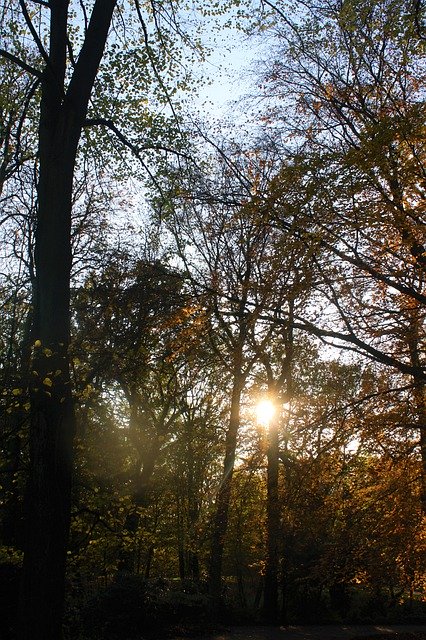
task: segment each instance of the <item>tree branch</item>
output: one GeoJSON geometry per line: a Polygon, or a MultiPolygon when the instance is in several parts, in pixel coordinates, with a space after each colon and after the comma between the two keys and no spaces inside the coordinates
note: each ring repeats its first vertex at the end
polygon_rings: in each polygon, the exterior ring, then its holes
{"type": "Polygon", "coordinates": [[[190,156],[187,155],[164,145],[150,144],[139,146],[132,143],[117,127],[112,120],[101,118],[86,119],[83,127],[94,126],[103,126],[111,130],[122,143],[122,144],[130,149],[135,156],[139,158],[141,151],[155,150],[168,152],[190,160],[190,156]]]}
{"type": "Polygon", "coordinates": [[[103,53],[117,0],[96,0],[92,12],[86,35],[66,94],[66,99],[71,105],[81,119],[83,125],[91,92],[103,53]]]}
{"type": "MultiPolygon", "coordinates": [[[[168,103],[176,122],[179,122],[175,109],[166,87],[158,71],[152,54],[151,47],[149,43],[148,33],[145,22],[143,18],[140,6],[139,0],[134,0],[138,18],[142,28],[145,44],[146,51],[150,61],[151,66],[159,84],[165,95],[168,103]]],[[[156,18],[155,8],[153,6],[153,13],[157,28],[158,29],[156,18]]]]}
{"type": "Polygon", "coordinates": [[[23,61],[19,58],[13,54],[1,48],[0,49],[0,56],[7,59],[11,61],[24,70],[40,79],[42,78],[42,72],[23,61]]]}
{"type": "Polygon", "coordinates": [[[426,38],[422,33],[423,28],[420,21],[420,15],[421,7],[422,3],[421,0],[414,0],[413,7],[414,5],[414,22],[418,37],[422,40],[426,40],[426,38]]]}
{"type": "Polygon", "coordinates": [[[26,23],[30,31],[36,45],[42,57],[47,65],[49,62],[49,57],[41,41],[28,13],[24,0],[19,0],[22,12],[26,23]]]}
{"type": "Polygon", "coordinates": [[[362,355],[366,355],[372,359],[388,366],[391,366],[399,370],[401,373],[426,379],[426,371],[424,367],[416,367],[406,364],[395,358],[386,354],[365,342],[353,334],[346,334],[336,331],[322,329],[302,318],[299,322],[295,321],[294,327],[301,330],[306,331],[320,338],[331,338],[347,344],[353,345],[353,349],[362,355]]]}

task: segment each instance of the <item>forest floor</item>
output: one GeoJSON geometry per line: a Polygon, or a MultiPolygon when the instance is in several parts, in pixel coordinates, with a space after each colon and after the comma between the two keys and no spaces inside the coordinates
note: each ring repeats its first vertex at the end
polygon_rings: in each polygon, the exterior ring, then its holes
{"type": "MultiPolygon", "coordinates": [[[[409,625],[324,625],[276,627],[256,626],[233,627],[220,631],[197,636],[191,640],[355,640],[359,638],[363,640],[426,640],[426,625],[409,625]]],[[[174,640],[183,640],[177,636],[174,640]]]]}

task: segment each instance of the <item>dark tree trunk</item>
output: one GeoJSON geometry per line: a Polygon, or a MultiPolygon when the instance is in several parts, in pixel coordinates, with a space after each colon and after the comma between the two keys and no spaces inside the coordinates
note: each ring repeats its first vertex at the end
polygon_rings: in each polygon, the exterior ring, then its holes
{"type": "MultiPolygon", "coordinates": [[[[426,382],[424,376],[420,373],[413,375],[413,393],[419,431],[419,439],[421,459],[420,493],[422,513],[426,516],[426,382]]],[[[421,355],[422,341],[420,335],[420,327],[422,323],[420,306],[418,305],[410,309],[410,322],[408,336],[408,343],[410,354],[411,363],[415,371],[422,372],[422,364],[421,355]]]]}
{"type": "Polygon", "coordinates": [[[58,118],[49,120],[49,106],[43,105],[40,129],[40,162],[39,205],[36,235],[36,289],[34,299],[34,328],[33,333],[35,349],[31,390],[30,475],[27,489],[28,539],[25,550],[23,594],[22,639],[42,640],[61,637],[62,610],[64,595],[65,557],[69,528],[71,503],[72,445],[74,430],[74,414],[68,362],[70,323],[69,299],[70,295],[71,245],[70,241],[72,182],[79,130],[65,113],[58,114],[58,118]]]}
{"type": "Polygon", "coordinates": [[[209,592],[216,601],[220,601],[221,597],[222,567],[225,536],[228,526],[229,510],[238,432],[240,424],[240,415],[241,395],[244,385],[245,377],[241,370],[241,365],[239,361],[235,371],[231,401],[231,407],[229,425],[226,437],[226,443],[224,463],[221,483],[217,494],[212,532],[209,573],[209,592]]]}
{"type": "Polygon", "coordinates": [[[276,624],[278,617],[278,579],[279,557],[280,522],[279,495],[278,487],[279,473],[279,448],[278,421],[275,417],[271,423],[268,431],[267,468],[267,551],[264,584],[264,598],[263,611],[265,619],[272,624],[276,624]]]}
{"type": "Polygon", "coordinates": [[[422,461],[421,494],[422,513],[426,516],[426,422],[420,428],[420,434],[421,456],[422,461]]]}
{"type": "MultiPolygon", "coordinates": [[[[267,464],[267,538],[266,561],[264,583],[263,615],[267,622],[274,624],[278,622],[279,606],[278,601],[279,595],[280,551],[281,530],[280,523],[279,480],[279,431],[281,411],[283,407],[281,405],[279,414],[274,416],[269,426],[268,433],[267,464]]],[[[279,376],[274,380],[273,368],[265,353],[262,358],[266,368],[268,380],[268,392],[271,398],[277,403],[283,402],[284,396],[289,400],[292,394],[292,367],[294,346],[293,325],[294,301],[289,299],[289,322],[283,333],[285,348],[285,355],[282,361],[279,376]]]]}
{"type": "Polygon", "coordinates": [[[194,582],[199,582],[200,580],[200,566],[198,553],[190,550],[189,555],[189,566],[190,570],[191,578],[194,582]]]}
{"type": "Polygon", "coordinates": [[[421,475],[420,479],[421,483],[420,490],[421,506],[423,515],[426,515],[426,403],[426,386],[424,380],[415,380],[415,387],[414,391],[417,413],[419,433],[421,460],[421,475]]]}
{"type": "Polygon", "coordinates": [[[84,44],[67,90],[65,82],[69,0],[56,0],[50,3],[50,47],[41,85],[42,91],[39,131],[39,174],[35,261],[34,322],[33,329],[34,351],[31,393],[30,467],[26,499],[27,513],[27,537],[24,559],[20,620],[20,640],[59,640],[62,636],[66,552],[70,521],[73,456],[74,414],[69,372],[68,349],[70,338],[70,293],[72,188],[77,149],[91,91],[103,51],[116,0],[96,0],[84,44]]]}
{"type": "Polygon", "coordinates": [[[179,577],[182,583],[183,582],[184,582],[186,578],[186,570],[185,555],[184,550],[183,543],[180,539],[178,546],[178,550],[179,572],[179,577]]]}
{"type": "Polygon", "coordinates": [[[144,578],[149,581],[151,569],[152,563],[154,556],[155,549],[152,545],[148,550],[145,567],[144,574],[144,578]]]}

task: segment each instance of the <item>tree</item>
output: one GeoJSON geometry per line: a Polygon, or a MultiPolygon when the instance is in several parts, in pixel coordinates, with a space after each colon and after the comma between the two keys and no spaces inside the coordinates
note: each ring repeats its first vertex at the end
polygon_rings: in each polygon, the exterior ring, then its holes
{"type": "MultiPolygon", "coordinates": [[[[114,388],[117,402],[124,408],[127,438],[133,451],[128,476],[130,499],[133,509],[128,515],[125,528],[129,537],[138,530],[141,510],[150,504],[155,470],[178,426],[192,382],[185,380],[181,373],[189,351],[196,350],[198,337],[190,299],[185,291],[182,275],[157,259],[135,259],[113,252],[110,264],[106,265],[101,273],[92,272],[84,284],[77,292],[74,306],[77,329],[72,349],[77,361],[76,372],[82,393],[91,388],[99,393],[104,389],[114,388]]],[[[134,556],[122,552],[122,568],[133,572],[134,556]]]]}
{"type": "MultiPolygon", "coordinates": [[[[265,365],[268,388],[283,402],[285,382],[289,384],[290,375],[292,320],[287,318],[294,313],[295,297],[301,306],[306,298],[312,277],[311,255],[292,233],[284,235],[266,220],[260,208],[273,163],[266,149],[247,150],[232,144],[226,151],[216,147],[216,164],[204,175],[190,175],[184,189],[175,194],[176,211],[169,224],[176,239],[177,249],[197,293],[203,300],[210,326],[209,339],[219,359],[230,371],[230,416],[226,439],[223,474],[216,500],[210,560],[210,590],[215,599],[220,599],[223,556],[232,489],[232,481],[241,420],[241,404],[247,381],[254,373],[254,364],[258,361],[265,365]],[[272,309],[275,317],[267,316],[272,309]]],[[[270,521],[279,519],[277,495],[278,470],[277,431],[273,453],[269,450],[270,470],[274,459],[274,478],[270,484],[270,506],[270,521]]],[[[278,537],[270,531],[270,560],[267,564],[272,580],[268,582],[275,594],[273,609],[277,608],[277,594],[276,549],[271,553],[278,537]]]]}
{"type": "MultiPolygon", "coordinates": [[[[70,326],[70,293],[72,185],[78,144],[84,123],[91,91],[102,55],[116,1],[95,2],[83,45],[69,84],[65,85],[68,38],[68,1],[58,1],[50,6],[49,53],[45,50],[23,2],[21,8],[45,66],[44,71],[31,67],[30,72],[41,80],[41,97],[39,134],[39,169],[37,225],[35,244],[35,276],[33,333],[34,355],[33,364],[34,378],[31,385],[31,432],[29,484],[26,499],[28,513],[27,526],[30,532],[25,547],[21,638],[60,638],[64,593],[65,555],[70,521],[73,435],[75,430],[68,357],[70,326]]],[[[25,60],[12,60],[25,69],[25,60]]]]}
{"type": "MultiPolygon", "coordinates": [[[[11,190],[4,191],[8,183],[21,172],[24,166],[34,161],[36,154],[34,146],[34,113],[32,100],[39,84],[39,79],[28,76],[28,73],[21,68],[10,65],[7,61],[0,57],[0,75],[1,79],[0,102],[0,114],[1,118],[0,133],[0,153],[1,157],[0,170],[0,205],[2,209],[1,225],[7,220],[8,211],[4,209],[11,190]],[[24,126],[30,120],[30,125],[24,126]]],[[[18,178],[22,180],[22,173],[18,178]]]]}
{"type": "MultiPolygon", "coordinates": [[[[409,309],[417,308],[416,334],[424,333],[424,162],[423,125],[424,45],[415,29],[411,3],[388,3],[355,5],[349,1],[344,3],[325,2],[310,6],[309,15],[305,14],[305,3],[298,20],[289,19],[282,11],[279,4],[265,3],[271,10],[280,56],[265,70],[266,92],[271,98],[270,120],[284,123],[279,135],[289,135],[285,157],[265,203],[277,224],[287,231],[292,227],[300,240],[317,244],[318,301],[322,308],[335,311],[296,319],[296,326],[311,332],[329,344],[354,351],[409,375],[417,392],[416,406],[424,405],[422,386],[425,375],[424,356],[413,345],[413,322],[409,309]]],[[[424,477],[424,417],[419,409],[418,418],[424,477]]],[[[275,135],[276,144],[283,145],[275,135]]]]}
{"type": "Polygon", "coordinates": [[[385,388],[386,375],[380,370],[318,359],[313,348],[305,343],[294,347],[293,395],[287,429],[287,444],[282,449],[281,459],[284,465],[281,531],[283,550],[284,593],[286,613],[293,620],[328,620],[330,602],[335,614],[349,620],[351,615],[351,594],[361,585],[365,596],[373,604],[375,579],[377,588],[388,593],[390,603],[392,587],[394,594],[404,591],[405,577],[398,567],[419,566],[424,551],[422,539],[422,523],[416,479],[419,467],[412,433],[408,436],[410,416],[403,413],[404,404],[398,396],[405,392],[391,383],[385,388]],[[404,560],[395,550],[402,538],[414,540],[404,560]],[[387,570],[381,572],[380,556],[387,567],[389,580],[384,579],[387,570]]]}
{"type": "Polygon", "coordinates": [[[232,485],[240,422],[241,400],[245,385],[256,357],[249,345],[249,335],[254,329],[261,307],[253,303],[257,296],[256,277],[266,251],[268,233],[262,225],[252,221],[244,213],[242,202],[251,192],[236,179],[223,160],[219,158],[218,175],[213,177],[212,184],[204,184],[212,178],[205,180],[196,175],[197,181],[190,183],[196,195],[188,200],[187,191],[177,201],[176,212],[170,223],[176,241],[177,249],[190,276],[195,292],[203,301],[209,328],[207,335],[218,358],[222,365],[229,384],[229,416],[226,434],[222,476],[217,492],[212,527],[209,575],[209,590],[214,599],[219,602],[222,596],[222,569],[225,538],[228,524],[232,485]],[[216,198],[212,193],[212,185],[219,194],[221,183],[223,195],[216,198]]]}
{"type": "Polygon", "coordinates": [[[186,394],[181,400],[181,414],[177,429],[175,442],[170,445],[171,469],[173,487],[176,498],[176,518],[178,526],[178,537],[179,575],[183,582],[191,580],[197,585],[208,567],[207,559],[212,506],[212,500],[221,471],[220,458],[223,447],[223,438],[220,432],[220,427],[227,418],[227,391],[220,382],[221,371],[214,366],[214,360],[206,361],[206,344],[201,344],[199,350],[203,353],[187,353],[188,361],[180,370],[179,375],[191,385],[186,386],[186,394]]]}

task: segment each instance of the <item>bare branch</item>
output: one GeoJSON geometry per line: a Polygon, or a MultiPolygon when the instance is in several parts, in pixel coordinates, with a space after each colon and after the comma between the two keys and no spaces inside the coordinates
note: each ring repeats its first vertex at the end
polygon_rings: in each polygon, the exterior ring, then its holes
{"type": "Polygon", "coordinates": [[[32,99],[41,81],[41,78],[37,78],[33,83],[27,96],[25,101],[23,110],[18,124],[16,137],[17,139],[17,144],[15,154],[15,160],[17,160],[21,147],[21,137],[23,125],[26,118],[29,106],[32,99]]]}
{"type": "MultiPolygon", "coordinates": [[[[179,122],[175,109],[166,87],[158,71],[154,60],[152,54],[151,47],[149,43],[148,33],[146,25],[142,15],[139,0],[135,0],[135,4],[138,17],[140,23],[143,31],[145,46],[150,62],[152,68],[155,76],[160,86],[163,91],[176,122],[179,122]]],[[[156,21],[155,9],[153,6],[154,20],[156,21]]]]}
{"type": "Polygon", "coordinates": [[[67,47],[70,60],[72,67],[76,68],[75,67],[76,65],[76,61],[75,59],[71,41],[70,40],[68,36],[67,37],[67,47]]]}
{"type": "Polygon", "coordinates": [[[414,0],[413,4],[414,12],[414,22],[418,37],[423,40],[426,40],[426,38],[422,33],[423,30],[424,32],[424,28],[421,24],[420,19],[420,14],[422,6],[422,0],[414,0]]]}
{"type": "Polygon", "coordinates": [[[11,61],[24,70],[40,79],[42,78],[42,72],[33,67],[19,58],[13,54],[1,48],[0,49],[0,56],[7,59],[11,61]]]}
{"type": "Polygon", "coordinates": [[[128,147],[137,158],[140,159],[140,152],[150,150],[162,151],[170,153],[191,161],[191,157],[179,151],[160,144],[149,144],[138,146],[132,143],[118,128],[113,121],[102,118],[93,118],[91,119],[87,119],[84,124],[85,127],[92,126],[103,126],[111,130],[122,143],[124,146],[128,147]]]}
{"type": "Polygon", "coordinates": [[[359,338],[352,333],[347,334],[336,331],[323,329],[304,319],[294,322],[294,328],[306,331],[320,338],[329,338],[340,341],[347,344],[351,350],[356,351],[361,354],[369,357],[374,360],[397,369],[402,373],[418,377],[422,379],[426,379],[426,370],[422,367],[414,367],[382,352],[359,338]]]}
{"type": "Polygon", "coordinates": [[[26,23],[30,31],[36,45],[42,57],[48,65],[49,62],[49,57],[46,51],[32,22],[25,4],[25,0],[19,0],[22,12],[26,23]]]}

